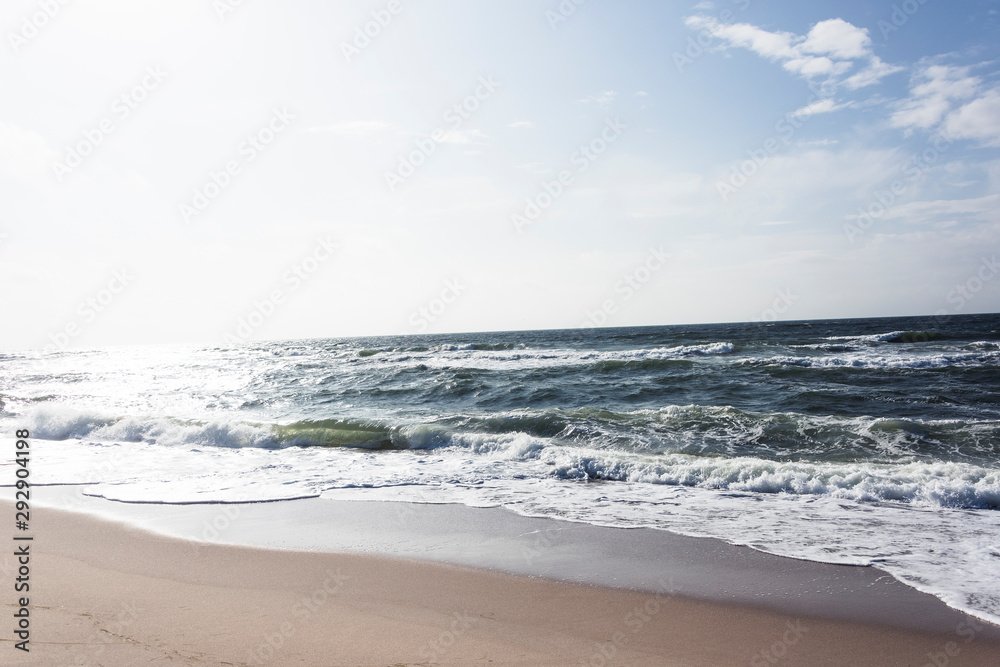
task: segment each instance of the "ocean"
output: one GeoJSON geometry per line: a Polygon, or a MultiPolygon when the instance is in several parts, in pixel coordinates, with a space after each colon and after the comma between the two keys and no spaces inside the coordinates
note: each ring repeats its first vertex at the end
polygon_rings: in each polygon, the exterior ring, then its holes
{"type": "Polygon", "coordinates": [[[238,347],[156,346],[0,354],[0,430],[31,429],[33,484],[85,484],[85,494],[123,502],[186,503],[277,501],[309,497],[501,506],[522,514],[621,527],[651,527],[694,536],[711,536],[771,553],[821,562],[873,566],[978,618],[1000,623],[1000,315],[959,316],[329,339],[253,343],[238,347]]]}

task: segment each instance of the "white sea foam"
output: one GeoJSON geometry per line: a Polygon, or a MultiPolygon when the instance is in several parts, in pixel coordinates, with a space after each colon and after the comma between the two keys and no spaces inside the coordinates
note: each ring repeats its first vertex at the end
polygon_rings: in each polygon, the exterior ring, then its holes
{"type": "Polygon", "coordinates": [[[903,331],[893,331],[879,334],[825,337],[825,340],[858,342],[863,343],[878,343],[895,342],[911,332],[903,331]]]}
{"type": "Polygon", "coordinates": [[[605,351],[583,351],[567,349],[519,349],[507,350],[477,349],[473,346],[443,346],[426,352],[400,351],[374,355],[364,358],[367,362],[378,365],[408,363],[415,365],[421,364],[434,368],[461,368],[508,369],[593,364],[602,362],[660,360],[668,360],[732,354],[735,350],[735,345],[728,342],[714,342],[704,344],[642,349],[629,349],[605,351]]]}
{"type": "Polygon", "coordinates": [[[918,355],[910,354],[875,353],[863,350],[861,351],[846,351],[818,356],[797,356],[779,355],[742,359],[739,363],[753,365],[796,366],[811,368],[938,368],[956,366],[975,367],[1000,364],[1000,352],[937,352],[918,355]]]}
{"type": "Polygon", "coordinates": [[[601,450],[581,450],[522,433],[484,434],[453,432],[437,427],[415,427],[405,432],[414,449],[383,452],[318,447],[281,449],[187,446],[157,444],[35,440],[34,478],[38,484],[85,483],[87,494],[131,502],[215,502],[258,501],[321,495],[341,498],[459,502],[478,506],[501,505],[527,515],[550,516],[614,526],[650,526],[693,535],[711,536],[786,556],[839,563],[875,565],[954,606],[994,622],[1000,621],[1000,595],[989,592],[1000,578],[1000,511],[951,508],[955,505],[973,507],[1000,503],[1000,472],[963,464],[914,463],[903,465],[812,464],[680,455],[623,455],[601,450]],[[949,544],[949,549],[927,550],[926,544],[949,544]],[[593,484],[594,479],[621,479],[615,484],[593,484]]]}
{"type": "Polygon", "coordinates": [[[53,440],[80,439],[90,439],[105,441],[157,443],[163,445],[197,445],[223,447],[263,447],[278,446],[271,426],[221,420],[215,420],[205,423],[185,422],[164,418],[145,418],[137,416],[115,417],[99,410],[83,410],[61,405],[45,405],[29,411],[26,416],[27,425],[36,437],[53,440]]]}
{"type": "MultiPolygon", "coordinates": [[[[440,422],[418,423],[391,428],[359,423],[344,426],[347,442],[336,441],[335,446],[350,445],[355,437],[358,447],[370,446],[368,439],[391,442],[397,448],[465,458],[468,470],[476,470],[480,461],[537,462],[532,474],[570,479],[597,479],[748,492],[825,496],[863,501],[894,501],[946,507],[1000,508],[1000,471],[967,463],[914,461],[901,454],[899,441],[912,431],[947,426],[947,422],[921,424],[868,418],[835,419],[788,415],[760,416],[718,407],[672,406],[656,411],[641,411],[617,416],[618,421],[638,420],[665,425],[667,432],[654,441],[661,446],[681,447],[697,435],[708,455],[669,451],[626,450],[604,444],[605,435],[595,432],[596,440],[567,442],[514,430],[520,419],[543,419],[546,413],[511,413],[492,415],[492,422],[506,424],[505,432],[496,433],[471,430],[440,422]],[[752,456],[720,456],[730,441],[746,436],[748,427],[759,437],[768,420],[780,419],[815,430],[824,426],[855,434],[888,455],[896,451],[898,462],[836,462],[769,459],[752,456]],[[691,424],[708,424],[717,433],[691,432],[691,424]],[[719,446],[711,448],[712,439],[719,439],[719,446]]],[[[31,412],[27,422],[36,437],[64,441],[82,440],[108,446],[124,443],[155,445],[155,450],[197,451],[218,456],[220,449],[256,450],[278,448],[302,450],[298,445],[313,444],[332,425],[307,423],[284,438],[279,437],[276,426],[219,420],[203,423],[133,417],[112,418],[104,414],[45,405],[31,412]]],[[[91,481],[73,477],[71,473],[58,483],[77,483],[91,481]]],[[[518,465],[510,465],[509,476],[517,476],[518,465]]],[[[177,456],[171,456],[170,465],[182,465],[177,456]]],[[[141,467],[133,473],[142,478],[141,467]]]]}
{"type": "Polygon", "coordinates": [[[541,457],[553,467],[553,474],[569,479],[599,479],[683,486],[732,491],[820,496],[870,502],[893,501],[936,507],[1000,508],[1000,471],[964,464],[940,463],[913,463],[904,465],[825,463],[820,464],[784,463],[747,457],[737,458],[695,457],[673,454],[644,461],[602,454],[560,453],[541,457]]]}

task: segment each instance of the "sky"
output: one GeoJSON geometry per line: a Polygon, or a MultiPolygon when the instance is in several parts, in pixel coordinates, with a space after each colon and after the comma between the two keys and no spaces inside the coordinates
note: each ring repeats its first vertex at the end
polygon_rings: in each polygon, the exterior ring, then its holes
{"type": "Polygon", "coordinates": [[[1000,0],[654,2],[647,0],[5,0],[0,15],[0,281],[3,293],[1,348],[81,349],[109,345],[157,343],[233,344],[266,339],[1000,312],[1000,58],[1000,0]]]}

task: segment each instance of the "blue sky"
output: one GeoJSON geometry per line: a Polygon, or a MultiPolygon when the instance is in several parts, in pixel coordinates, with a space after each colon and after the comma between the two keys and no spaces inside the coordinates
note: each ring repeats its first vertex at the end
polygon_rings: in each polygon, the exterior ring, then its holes
{"type": "Polygon", "coordinates": [[[415,1],[113,0],[9,1],[0,12],[0,87],[0,278],[4,287],[4,347],[80,348],[105,344],[227,341],[381,334],[1000,311],[1000,284],[993,258],[1000,239],[1000,2],[656,2],[593,0],[415,1]]]}

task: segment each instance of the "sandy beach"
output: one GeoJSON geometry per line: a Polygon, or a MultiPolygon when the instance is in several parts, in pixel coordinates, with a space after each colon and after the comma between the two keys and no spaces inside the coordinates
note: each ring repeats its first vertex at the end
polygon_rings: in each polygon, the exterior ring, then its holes
{"type": "MultiPolygon", "coordinates": [[[[1,664],[78,665],[190,664],[213,665],[778,665],[990,665],[1000,653],[997,629],[953,610],[940,611],[928,595],[926,622],[941,626],[935,631],[915,630],[907,619],[921,616],[911,603],[898,610],[897,623],[862,622],[833,618],[818,604],[814,614],[788,613],[755,605],[694,598],[665,591],[636,590],[554,581],[490,570],[366,554],[269,549],[182,540],[83,513],[42,508],[34,510],[30,565],[30,653],[16,650],[11,632],[4,633],[1,664]]],[[[861,592],[854,596],[858,617],[874,601],[861,592]]],[[[15,558],[5,556],[5,579],[12,581],[16,573],[15,558]]],[[[823,565],[817,567],[812,589],[823,589],[823,565]]],[[[15,594],[8,584],[7,610],[17,611],[15,594]]],[[[802,562],[767,556],[788,564],[790,573],[802,562]]],[[[666,575],[672,570],[669,557],[659,564],[666,575]]],[[[626,537],[641,531],[618,531],[626,537]]],[[[192,506],[172,510],[191,513],[192,506]]]]}
{"type": "Polygon", "coordinates": [[[1000,259],[1000,2],[695,0],[691,2],[554,0],[6,1],[0,5],[8,51],[0,67],[0,284],[4,285],[0,347],[0,510],[8,527],[0,553],[0,666],[456,667],[803,666],[1000,667],[1000,259]]]}

